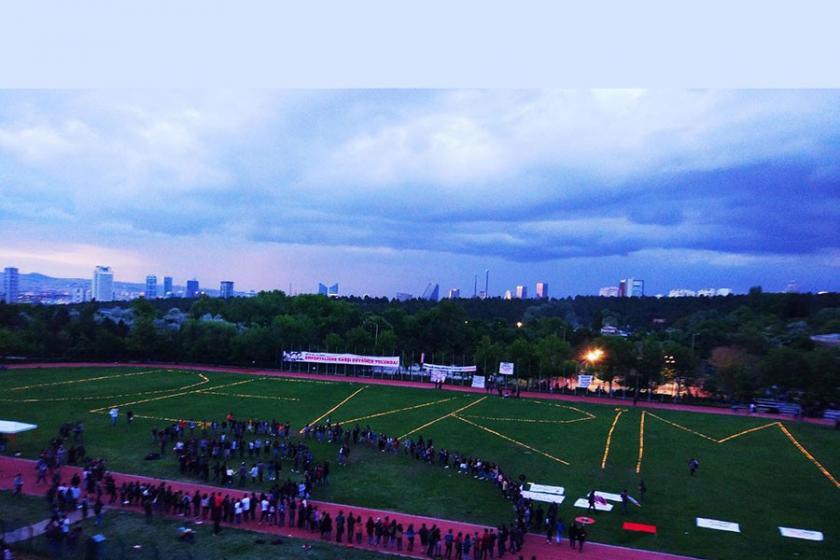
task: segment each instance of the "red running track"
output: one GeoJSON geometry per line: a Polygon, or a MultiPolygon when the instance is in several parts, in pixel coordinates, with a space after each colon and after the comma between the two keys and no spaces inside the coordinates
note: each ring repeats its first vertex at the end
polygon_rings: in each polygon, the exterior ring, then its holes
{"type": "MultiPolygon", "coordinates": [[[[561,544],[547,543],[541,535],[528,534],[523,549],[515,555],[507,553],[505,557],[514,558],[521,554],[526,559],[534,556],[537,560],[583,558],[591,560],[693,560],[689,557],[589,542],[582,553],[569,548],[566,538],[561,544]]],[[[423,522],[429,527],[436,523],[444,535],[451,527],[455,535],[459,532],[482,534],[486,526],[389,511],[351,506],[312,500],[321,512],[329,512],[334,519],[340,510],[361,516],[363,525],[368,516],[395,519],[406,528],[412,522],[417,530],[423,522]]],[[[47,485],[36,486],[35,460],[0,456],[0,489],[12,489],[15,475],[20,472],[24,479],[23,493],[42,497],[46,493],[47,485]]],[[[180,490],[192,494],[197,490],[202,494],[221,491],[232,496],[245,491],[238,488],[225,487],[166,480],[111,472],[118,487],[124,482],[147,481],[156,485],[162,482],[176,491],[180,490]]],[[[237,525],[225,524],[225,526],[281,536],[293,537],[311,540],[321,540],[318,534],[296,528],[261,525],[253,520],[237,525]]],[[[367,545],[367,539],[363,536],[363,543],[353,547],[395,554],[395,550],[367,545]]],[[[61,471],[67,482],[76,472],[81,476],[82,469],[78,467],[64,466],[61,471]]],[[[416,558],[426,558],[417,550],[420,541],[412,554],[404,550],[398,554],[416,558]]],[[[125,509],[140,512],[140,507],[125,506],[125,509]]]]}
{"type": "MultiPolygon", "coordinates": [[[[229,366],[212,366],[197,364],[139,363],[65,362],[58,363],[38,363],[9,365],[9,369],[46,369],[62,367],[144,367],[204,371],[278,377],[284,377],[315,380],[409,387],[431,390],[435,390],[433,383],[343,376],[286,372],[255,368],[240,368],[229,366]]],[[[780,415],[761,413],[740,413],[724,407],[711,407],[640,400],[635,406],[643,408],[722,415],[745,416],[777,420],[782,419],[780,415]]],[[[632,401],[599,397],[582,396],[525,391],[520,394],[527,398],[549,400],[555,400],[611,406],[632,406],[632,401]]],[[[453,385],[446,385],[444,390],[484,394],[496,394],[477,388],[453,385]]],[[[834,426],[833,421],[820,418],[803,418],[798,421],[821,425],[834,426]]]]}

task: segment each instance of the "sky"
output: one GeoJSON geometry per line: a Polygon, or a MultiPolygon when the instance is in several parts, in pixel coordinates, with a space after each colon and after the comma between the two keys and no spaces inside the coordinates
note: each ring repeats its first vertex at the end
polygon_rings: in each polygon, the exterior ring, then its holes
{"type": "Polygon", "coordinates": [[[112,265],[117,280],[140,282],[148,274],[173,276],[179,286],[195,276],[204,287],[217,288],[220,280],[234,280],[237,290],[281,289],[293,293],[316,292],[318,282],[339,283],[343,294],[393,296],[398,291],[419,295],[430,281],[472,296],[475,274],[482,290],[485,269],[490,271],[489,293],[497,296],[519,284],[549,283],[551,296],[594,294],[626,277],[644,278],[650,296],[674,288],[729,287],[740,293],[755,285],[778,292],[794,279],[803,291],[840,290],[840,90],[152,90],[0,90],[0,265],[57,276],[89,277],[95,265],[112,265]]]}

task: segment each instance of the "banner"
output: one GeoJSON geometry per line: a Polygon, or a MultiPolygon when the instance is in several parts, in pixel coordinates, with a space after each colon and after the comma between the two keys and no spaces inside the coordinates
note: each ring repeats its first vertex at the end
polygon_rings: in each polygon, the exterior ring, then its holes
{"type": "Polygon", "coordinates": [[[499,367],[499,375],[514,375],[514,363],[508,362],[500,362],[499,367]]]}
{"type": "Polygon", "coordinates": [[[485,388],[485,376],[481,376],[475,375],[472,378],[472,385],[470,385],[474,388],[485,388]]]}
{"type": "Polygon", "coordinates": [[[395,368],[399,368],[400,364],[400,356],[367,356],[351,354],[338,354],[300,351],[302,352],[283,352],[283,360],[289,362],[306,362],[326,364],[342,364],[368,366],[374,366],[395,368]]]}
{"type": "Polygon", "coordinates": [[[445,382],[447,376],[447,372],[443,370],[435,369],[430,371],[430,378],[431,382],[436,383],[441,382],[445,382]]]}
{"type": "Polygon", "coordinates": [[[577,384],[579,388],[588,389],[592,381],[593,377],[592,375],[578,375],[578,382],[577,384]]]}
{"type": "Polygon", "coordinates": [[[466,366],[452,366],[431,364],[427,363],[423,363],[422,365],[424,369],[426,369],[432,372],[435,371],[456,372],[461,373],[474,373],[478,370],[476,365],[466,366]]]}

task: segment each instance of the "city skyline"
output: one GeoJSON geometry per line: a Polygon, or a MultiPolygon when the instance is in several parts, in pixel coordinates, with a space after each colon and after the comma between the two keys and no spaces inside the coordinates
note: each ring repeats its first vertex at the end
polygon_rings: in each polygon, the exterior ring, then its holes
{"type": "Polygon", "coordinates": [[[753,90],[321,91],[259,92],[7,91],[0,93],[0,231],[7,241],[0,250],[0,264],[56,276],[87,277],[97,263],[110,263],[124,281],[141,282],[156,269],[176,278],[200,278],[206,287],[231,279],[244,290],[311,292],[323,277],[335,278],[347,295],[392,296],[397,292],[421,293],[431,269],[437,283],[469,293],[483,286],[482,272],[491,270],[490,297],[500,297],[509,287],[541,281],[554,286],[552,297],[595,293],[614,278],[644,277],[646,294],[666,293],[681,286],[727,286],[740,293],[755,285],[781,292],[794,277],[802,291],[840,290],[840,166],[840,92],[753,90]]]}

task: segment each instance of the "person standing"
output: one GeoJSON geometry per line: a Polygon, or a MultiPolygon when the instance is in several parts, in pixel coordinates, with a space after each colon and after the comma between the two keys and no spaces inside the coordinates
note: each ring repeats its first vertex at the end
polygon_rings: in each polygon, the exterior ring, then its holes
{"type": "Polygon", "coordinates": [[[14,496],[22,496],[22,490],[24,482],[23,481],[22,473],[17,473],[14,479],[14,496]]]}
{"type": "Polygon", "coordinates": [[[97,496],[97,499],[94,505],[95,525],[97,526],[101,526],[103,517],[102,514],[103,508],[103,504],[99,496],[97,496]]]}
{"type": "Polygon", "coordinates": [[[578,548],[580,553],[582,553],[584,543],[588,535],[586,529],[584,525],[580,525],[578,529],[577,536],[579,546],[578,548]]]}
{"type": "Polygon", "coordinates": [[[691,458],[688,464],[689,468],[690,476],[694,476],[696,472],[699,467],[699,460],[695,458],[691,458]]]}
{"type": "Polygon", "coordinates": [[[622,512],[625,514],[628,512],[628,493],[627,489],[624,489],[621,493],[622,512]]]}
{"type": "Polygon", "coordinates": [[[116,407],[112,407],[109,411],[112,426],[116,426],[119,412],[119,409],[116,407]]]}
{"type": "Polygon", "coordinates": [[[644,497],[647,490],[644,480],[640,480],[638,487],[640,495],[640,502],[644,502],[644,497]]]}
{"type": "Polygon", "coordinates": [[[587,513],[594,511],[597,514],[596,501],[596,495],[594,490],[591,490],[588,496],[588,504],[587,513]]]}
{"type": "Polygon", "coordinates": [[[570,546],[573,550],[576,548],[576,543],[578,535],[578,526],[576,522],[570,524],[568,531],[568,535],[570,546]]]}

